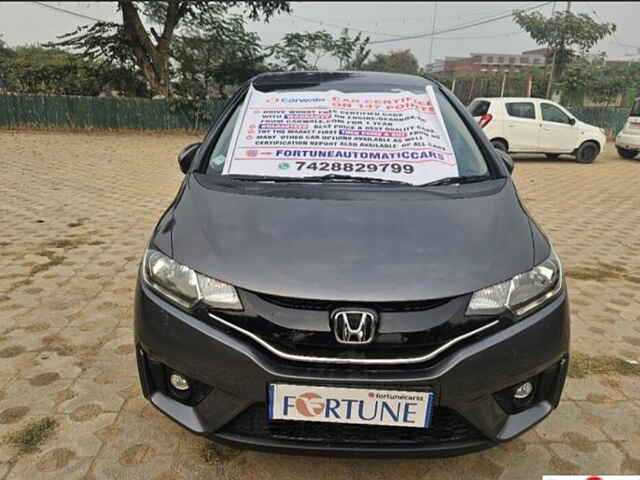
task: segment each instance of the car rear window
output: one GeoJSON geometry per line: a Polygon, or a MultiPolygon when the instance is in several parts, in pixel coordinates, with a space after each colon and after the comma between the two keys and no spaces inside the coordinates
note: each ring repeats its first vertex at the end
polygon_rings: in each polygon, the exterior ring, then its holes
{"type": "Polygon", "coordinates": [[[469,105],[468,110],[472,116],[476,117],[478,116],[482,116],[487,114],[491,105],[489,101],[481,100],[475,100],[469,105]]]}
{"type": "MultiPolygon", "coordinates": [[[[466,124],[450,102],[437,88],[436,96],[450,139],[457,160],[459,174],[463,176],[472,175],[485,175],[490,172],[481,150],[466,124]]],[[[235,127],[239,119],[242,103],[241,101],[226,123],[210,155],[206,172],[213,175],[221,175],[224,167],[226,158],[235,127]]],[[[374,92],[379,91],[383,92],[400,90],[395,86],[387,88],[383,85],[379,85],[374,88],[369,84],[359,88],[355,86],[354,91],[374,92]]],[[[268,89],[268,91],[286,92],[291,91],[313,91],[324,90],[317,85],[310,87],[279,89],[268,89]]],[[[412,93],[423,93],[425,88],[419,89],[415,88],[402,89],[412,93]]],[[[354,93],[350,90],[343,93],[354,93]]]]}
{"type": "Polygon", "coordinates": [[[506,104],[506,109],[509,116],[528,119],[535,119],[535,111],[534,104],[530,102],[510,102],[506,104]]]}
{"type": "Polygon", "coordinates": [[[634,103],[629,114],[629,116],[633,116],[636,117],[640,116],[640,99],[639,99],[634,102],[634,103]]]}

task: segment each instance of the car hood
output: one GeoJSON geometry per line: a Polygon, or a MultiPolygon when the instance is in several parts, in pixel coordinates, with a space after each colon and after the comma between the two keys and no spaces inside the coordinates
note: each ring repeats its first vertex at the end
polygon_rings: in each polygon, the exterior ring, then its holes
{"type": "Polygon", "coordinates": [[[590,124],[586,123],[582,121],[578,120],[575,125],[584,132],[596,133],[600,135],[602,135],[602,131],[600,127],[590,124]]]}
{"type": "Polygon", "coordinates": [[[258,195],[208,188],[190,176],[173,210],[173,218],[170,223],[174,259],[200,272],[248,290],[289,297],[354,301],[393,301],[434,299],[467,293],[505,280],[532,267],[534,257],[531,228],[510,178],[459,187],[492,184],[488,192],[464,197],[416,193],[406,196],[384,191],[364,200],[355,195],[350,199],[324,198],[258,195]]]}

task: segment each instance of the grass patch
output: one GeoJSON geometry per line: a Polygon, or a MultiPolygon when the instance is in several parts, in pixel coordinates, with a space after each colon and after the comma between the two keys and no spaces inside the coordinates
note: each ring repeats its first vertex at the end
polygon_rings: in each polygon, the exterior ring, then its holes
{"type": "Polygon", "coordinates": [[[57,423],[55,419],[46,416],[45,418],[31,423],[21,430],[13,433],[8,436],[8,442],[18,449],[18,454],[25,454],[32,453],[38,450],[41,445],[52,435],[57,423]]]}
{"type": "Polygon", "coordinates": [[[625,267],[618,265],[603,263],[599,263],[596,267],[587,266],[567,267],[565,270],[565,275],[570,278],[581,280],[588,280],[603,281],[620,279],[628,281],[633,283],[640,284],[640,277],[629,274],[625,267]]]}
{"type": "Polygon", "coordinates": [[[222,446],[210,441],[204,447],[202,455],[205,462],[210,463],[225,463],[237,457],[241,452],[241,450],[231,448],[222,446]]]}
{"type": "Polygon", "coordinates": [[[568,374],[570,378],[584,378],[589,375],[596,374],[610,374],[614,373],[622,375],[640,375],[640,364],[634,364],[620,358],[606,355],[592,356],[582,353],[576,352],[571,355],[568,374]]]}

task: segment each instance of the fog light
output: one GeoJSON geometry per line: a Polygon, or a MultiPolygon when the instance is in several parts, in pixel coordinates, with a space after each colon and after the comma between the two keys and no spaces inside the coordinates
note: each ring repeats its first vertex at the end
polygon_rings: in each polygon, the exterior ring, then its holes
{"type": "Polygon", "coordinates": [[[183,392],[189,390],[190,386],[189,383],[185,377],[181,375],[173,372],[170,376],[170,383],[172,387],[179,391],[183,392]]]}
{"type": "Polygon", "coordinates": [[[532,382],[524,382],[515,389],[513,397],[518,400],[523,400],[529,397],[532,393],[534,388],[532,382]]]}

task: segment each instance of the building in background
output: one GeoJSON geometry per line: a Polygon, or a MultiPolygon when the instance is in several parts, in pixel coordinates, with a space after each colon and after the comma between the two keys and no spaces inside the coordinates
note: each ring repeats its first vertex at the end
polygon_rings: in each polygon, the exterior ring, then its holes
{"type": "MultiPolygon", "coordinates": [[[[434,73],[443,72],[445,68],[445,59],[435,59],[434,62],[425,66],[425,71],[428,73],[434,73]]],[[[464,58],[462,57],[446,57],[449,58],[464,58]]]]}
{"type": "Polygon", "coordinates": [[[482,73],[492,73],[517,71],[522,68],[537,67],[544,67],[546,48],[525,51],[520,54],[492,53],[473,53],[468,57],[445,57],[443,71],[453,73],[465,74],[482,73]]]}

